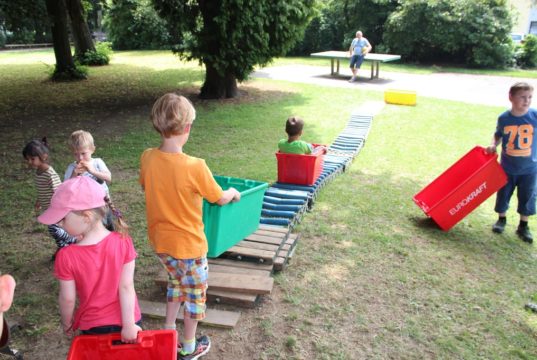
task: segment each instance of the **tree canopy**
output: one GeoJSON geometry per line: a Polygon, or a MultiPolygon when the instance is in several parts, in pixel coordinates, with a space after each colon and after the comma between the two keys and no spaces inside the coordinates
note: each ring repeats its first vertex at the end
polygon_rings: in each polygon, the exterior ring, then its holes
{"type": "Polygon", "coordinates": [[[388,19],[384,36],[385,43],[390,50],[412,60],[432,61],[446,59],[456,62],[463,62],[471,66],[484,67],[502,67],[508,65],[513,59],[513,55],[510,34],[513,22],[510,8],[506,0],[438,0],[433,2],[425,0],[407,0],[392,13],[388,19]]]}
{"type": "Polygon", "coordinates": [[[316,0],[153,0],[156,8],[161,17],[166,19],[175,44],[174,52],[187,59],[197,59],[206,66],[206,78],[200,94],[201,98],[212,98],[233,97],[237,95],[237,81],[245,80],[257,65],[265,65],[274,57],[284,55],[296,42],[302,38],[304,29],[315,13],[316,0]]]}

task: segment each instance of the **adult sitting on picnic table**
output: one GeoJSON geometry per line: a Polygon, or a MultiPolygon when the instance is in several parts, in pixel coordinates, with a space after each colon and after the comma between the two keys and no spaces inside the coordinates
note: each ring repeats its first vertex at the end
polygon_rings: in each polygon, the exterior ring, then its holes
{"type": "Polygon", "coordinates": [[[356,37],[352,41],[349,49],[349,53],[351,56],[350,63],[350,67],[353,74],[349,81],[350,82],[356,81],[358,71],[364,61],[365,55],[371,51],[372,47],[368,40],[364,37],[361,31],[356,31],[356,37]]]}

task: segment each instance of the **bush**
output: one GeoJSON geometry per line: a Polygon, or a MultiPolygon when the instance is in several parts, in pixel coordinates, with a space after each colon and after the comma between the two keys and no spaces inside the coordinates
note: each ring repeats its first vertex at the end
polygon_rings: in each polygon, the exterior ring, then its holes
{"type": "Polygon", "coordinates": [[[537,67],[537,36],[531,34],[526,36],[523,43],[520,47],[520,51],[518,52],[517,61],[518,65],[524,68],[533,68],[537,67]]]}
{"type": "Polygon", "coordinates": [[[111,42],[97,42],[95,46],[96,51],[88,51],[82,56],[76,60],[82,65],[95,66],[100,66],[109,64],[110,58],[112,53],[111,42]]]}
{"type": "Polygon", "coordinates": [[[35,36],[35,32],[30,30],[24,29],[19,29],[8,35],[6,39],[6,43],[11,44],[30,44],[34,43],[35,36]]]}
{"type": "Polygon", "coordinates": [[[513,50],[509,36],[513,21],[507,2],[503,0],[438,0],[433,2],[426,0],[407,0],[390,15],[387,21],[384,36],[385,45],[389,48],[390,52],[398,53],[408,60],[413,60],[429,62],[438,61],[457,63],[457,62],[476,67],[499,68],[511,65],[513,57],[513,50]]]}
{"type": "Polygon", "coordinates": [[[103,21],[107,31],[108,38],[112,43],[114,49],[122,50],[143,49],[158,49],[169,48],[171,42],[171,38],[167,30],[165,21],[158,16],[152,4],[151,0],[114,0],[111,4],[109,9],[103,21]]]}

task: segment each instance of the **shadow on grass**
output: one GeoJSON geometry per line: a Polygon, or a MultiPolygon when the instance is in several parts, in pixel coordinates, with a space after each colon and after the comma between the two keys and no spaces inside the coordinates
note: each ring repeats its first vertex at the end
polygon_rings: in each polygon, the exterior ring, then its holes
{"type": "Polygon", "coordinates": [[[424,229],[429,229],[440,230],[439,226],[437,225],[433,219],[424,215],[424,217],[414,216],[410,217],[410,221],[412,221],[416,227],[418,227],[424,229]]]}

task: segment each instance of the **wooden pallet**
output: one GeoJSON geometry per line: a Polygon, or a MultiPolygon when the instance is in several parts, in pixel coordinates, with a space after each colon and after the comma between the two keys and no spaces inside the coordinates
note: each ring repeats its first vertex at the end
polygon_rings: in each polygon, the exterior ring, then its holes
{"type": "Polygon", "coordinates": [[[279,251],[273,265],[275,271],[281,271],[285,269],[292,257],[296,248],[297,243],[299,238],[298,234],[290,234],[289,236],[279,251]]]}
{"type": "MultiPolygon", "coordinates": [[[[298,241],[298,235],[290,234],[288,228],[266,225],[260,225],[258,230],[230,249],[220,257],[208,259],[209,267],[209,287],[207,293],[207,299],[208,303],[224,304],[251,308],[256,306],[263,295],[270,294],[274,283],[272,276],[273,271],[282,271],[288,263],[298,241]]],[[[155,282],[164,289],[167,285],[167,275],[163,268],[155,282]]]]}
{"type": "MultiPolygon", "coordinates": [[[[236,293],[263,295],[268,294],[272,291],[274,280],[270,275],[263,276],[247,274],[229,273],[223,273],[211,271],[208,282],[208,288],[212,290],[238,292],[236,293]]],[[[166,287],[168,282],[167,274],[162,270],[159,277],[155,280],[156,284],[162,287],[166,287]]]]}
{"type": "Polygon", "coordinates": [[[289,229],[283,227],[279,227],[266,225],[260,225],[257,231],[250,235],[240,242],[226,251],[222,256],[229,259],[237,260],[256,261],[265,264],[273,264],[281,248],[287,239],[289,233],[289,229]]]}
{"type": "MultiPolygon", "coordinates": [[[[240,311],[228,311],[212,309],[206,309],[206,315],[205,319],[199,321],[204,325],[227,328],[233,328],[237,323],[240,317],[240,311]]],[[[139,305],[143,315],[156,318],[166,318],[166,304],[164,303],[139,300],[139,305]]],[[[180,309],[178,313],[177,320],[184,320],[182,308],[180,309]]]]}

